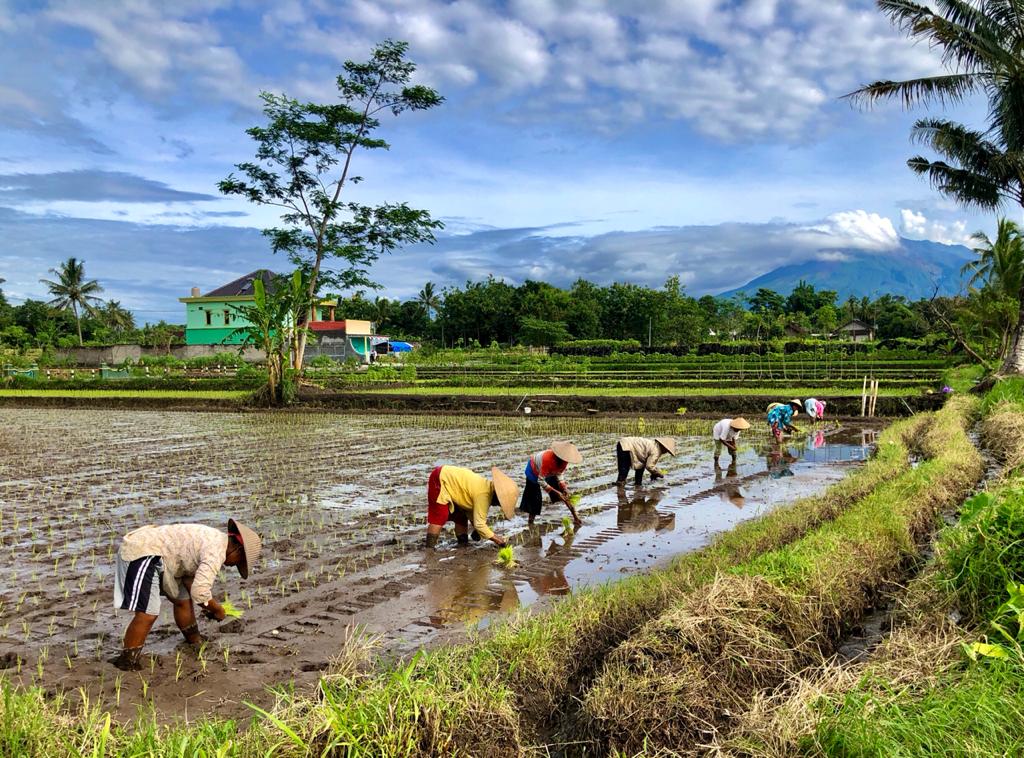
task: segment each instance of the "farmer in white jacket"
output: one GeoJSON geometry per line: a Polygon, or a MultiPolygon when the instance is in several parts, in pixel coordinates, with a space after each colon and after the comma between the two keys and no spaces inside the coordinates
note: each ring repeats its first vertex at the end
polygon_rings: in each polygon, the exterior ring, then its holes
{"type": "Polygon", "coordinates": [[[619,439],[616,445],[616,453],[618,472],[616,484],[624,485],[630,470],[634,471],[634,482],[636,486],[641,486],[644,470],[649,471],[653,481],[665,475],[656,468],[657,461],[665,454],[675,456],[676,444],[675,439],[671,437],[648,438],[628,436],[619,439]]]}
{"type": "Polygon", "coordinates": [[[112,661],[121,670],[141,670],[141,650],[151,628],[160,613],[160,595],[167,597],[173,605],[174,620],[188,643],[197,645],[204,641],[197,625],[193,602],[198,603],[206,617],[220,621],[225,618],[225,610],[212,595],[212,586],[222,566],[236,566],[243,579],[247,577],[261,550],[261,540],[255,532],[229,518],[226,531],[199,524],[180,524],[141,527],[124,536],[116,559],[114,608],[133,612],[134,616],[125,631],[122,653],[112,661]]]}
{"type": "Polygon", "coordinates": [[[719,460],[722,448],[728,449],[734,465],[737,457],[737,438],[742,430],[749,429],[750,425],[743,417],[721,419],[713,428],[713,438],[715,446],[714,455],[714,465],[719,468],[719,460]]]}

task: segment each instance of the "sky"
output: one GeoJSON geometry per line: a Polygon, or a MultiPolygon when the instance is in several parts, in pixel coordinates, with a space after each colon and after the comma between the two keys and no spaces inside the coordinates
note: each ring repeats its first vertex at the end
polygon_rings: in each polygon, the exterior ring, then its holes
{"type": "MultiPolygon", "coordinates": [[[[406,202],[446,223],[435,245],[419,245],[382,258],[372,271],[385,297],[411,298],[428,280],[445,287],[492,274],[513,283],[535,278],[563,286],[582,276],[597,282],[627,281],[656,286],[677,274],[693,295],[729,290],[778,266],[845,249],[892,251],[903,237],[960,245],[976,230],[992,231],[995,218],[963,212],[906,169],[905,161],[920,150],[908,140],[912,121],[929,113],[886,104],[864,112],[841,97],[871,80],[916,77],[942,71],[935,52],[902,38],[868,0],[245,0],[0,0],[0,279],[10,301],[46,297],[39,279],[71,254],[85,260],[87,274],[143,321],[182,321],[181,298],[195,285],[205,292],[259,267],[286,271],[287,262],[273,255],[259,230],[279,223],[275,210],[219,195],[216,183],[254,154],[246,129],[261,122],[261,90],[317,102],[336,100],[335,78],[346,60],[365,60],[375,44],[387,38],[407,41],[417,80],[445,96],[442,107],[385,119],[380,132],[392,148],[354,156],[356,170],[366,181],[351,187],[350,199],[361,203],[406,202]]],[[[969,102],[944,114],[979,127],[984,122],[984,103],[969,102]]]]}

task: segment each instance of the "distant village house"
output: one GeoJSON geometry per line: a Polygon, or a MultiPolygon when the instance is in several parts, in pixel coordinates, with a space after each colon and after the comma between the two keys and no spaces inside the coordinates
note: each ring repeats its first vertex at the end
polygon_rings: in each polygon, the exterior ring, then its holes
{"type": "MultiPolygon", "coordinates": [[[[254,303],[253,282],[260,278],[268,290],[272,288],[276,274],[266,270],[257,270],[204,294],[197,287],[193,287],[190,296],[178,299],[186,305],[185,344],[190,345],[215,345],[236,346],[242,344],[244,336],[238,329],[248,325],[238,308],[254,303]]],[[[376,343],[387,340],[374,334],[374,324],[370,321],[346,319],[336,320],[337,301],[324,299],[317,302],[309,314],[307,325],[311,333],[304,358],[306,363],[319,355],[326,355],[338,361],[354,358],[367,363],[376,343]]]]}
{"type": "Polygon", "coordinates": [[[856,342],[874,341],[875,336],[874,328],[860,320],[854,319],[840,327],[837,331],[837,336],[846,339],[856,342]]]}

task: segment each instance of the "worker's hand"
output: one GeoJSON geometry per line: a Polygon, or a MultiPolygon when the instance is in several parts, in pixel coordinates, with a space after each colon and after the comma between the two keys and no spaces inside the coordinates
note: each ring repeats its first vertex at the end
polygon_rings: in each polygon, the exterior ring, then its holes
{"type": "Polygon", "coordinates": [[[207,618],[219,621],[223,621],[226,617],[224,609],[215,599],[211,599],[205,606],[202,606],[202,612],[207,618]]]}
{"type": "Polygon", "coordinates": [[[500,535],[494,534],[490,539],[492,542],[500,547],[505,546],[507,543],[506,539],[500,535]]]}
{"type": "Polygon", "coordinates": [[[662,471],[658,470],[651,471],[651,480],[653,481],[664,477],[666,475],[662,471]]]}

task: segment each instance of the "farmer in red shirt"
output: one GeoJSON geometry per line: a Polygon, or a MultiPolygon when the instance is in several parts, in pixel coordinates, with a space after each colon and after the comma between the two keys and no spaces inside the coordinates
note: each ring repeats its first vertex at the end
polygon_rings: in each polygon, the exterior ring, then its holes
{"type": "Polygon", "coordinates": [[[540,514],[543,506],[543,498],[542,489],[548,493],[551,502],[555,502],[556,498],[562,500],[571,512],[575,525],[579,527],[582,523],[571,501],[567,486],[561,476],[570,463],[581,463],[582,456],[574,444],[568,441],[555,441],[548,450],[537,452],[530,457],[525,468],[526,481],[519,509],[529,515],[529,523],[533,524],[536,516],[540,514]]]}

